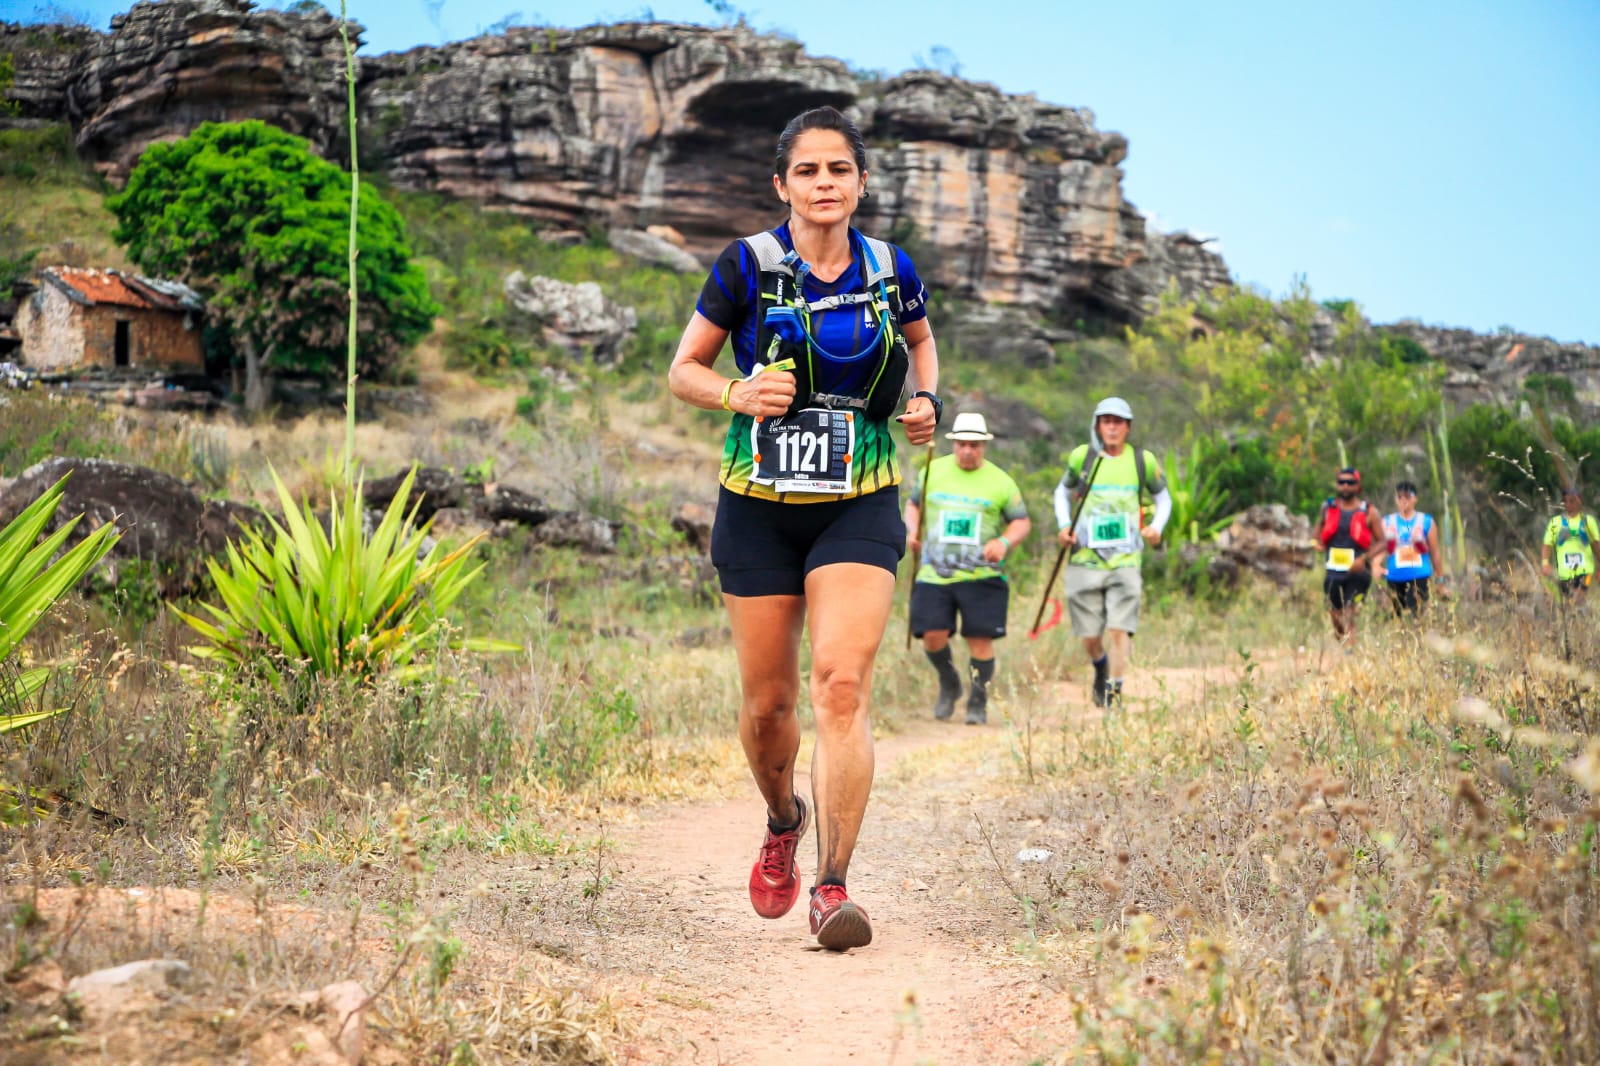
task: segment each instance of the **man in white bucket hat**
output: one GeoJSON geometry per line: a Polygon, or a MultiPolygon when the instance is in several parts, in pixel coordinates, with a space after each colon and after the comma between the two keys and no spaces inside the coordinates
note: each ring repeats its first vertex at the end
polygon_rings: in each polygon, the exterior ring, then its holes
{"type": "Polygon", "coordinates": [[[1121,704],[1123,680],[1138,619],[1142,593],[1141,566],[1143,546],[1158,544],[1172,508],[1162,469],[1152,453],[1126,444],[1134,414],[1126,401],[1115,396],[1103,399],[1094,410],[1090,443],[1077,446],[1068,456],[1065,471],[1055,493],[1059,544],[1072,551],[1066,570],[1065,588],[1073,633],[1082,639],[1094,670],[1092,694],[1096,707],[1115,707],[1121,704]],[[1155,514],[1146,523],[1142,497],[1152,496],[1155,514]]]}
{"type": "Polygon", "coordinates": [[[994,641],[1005,635],[1010,589],[1002,566],[1010,552],[1031,531],[1031,523],[1015,480],[984,457],[988,441],[993,439],[982,413],[966,412],[957,415],[947,438],[953,442],[953,454],[934,460],[925,480],[914,479],[905,518],[911,550],[923,552],[910,599],[911,632],[922,639],[925,652],[939,676],[939,692],[933,711],[935,719],[949,719],[962,693],[962,682],[954,664],[950,640],[958,619],[969,650],[970,691],[967,696],[965,722],[970,725],[986,724],[988,691],[995,669],[994,641]]]}

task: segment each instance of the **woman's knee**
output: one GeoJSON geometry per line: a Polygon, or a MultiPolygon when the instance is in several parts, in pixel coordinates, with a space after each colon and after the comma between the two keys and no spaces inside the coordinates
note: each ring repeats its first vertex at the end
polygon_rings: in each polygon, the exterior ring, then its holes
{"type": "Polygon", "coordinates": [[[820,664],[813,667],[812,694],[814,709],[819,718],[824,715],[852,715],[865,704],[866,690],[866,678],[863,670],[842,665],[820,664]]]}
{"type": "Polygon", "coordinates": [[[795,686],[788,684],[762,685],[753,691],[745,691],[742,701],[742,715],[760,727],[780,723],[794,716],[798,700],[798,692],[795,686]]]}

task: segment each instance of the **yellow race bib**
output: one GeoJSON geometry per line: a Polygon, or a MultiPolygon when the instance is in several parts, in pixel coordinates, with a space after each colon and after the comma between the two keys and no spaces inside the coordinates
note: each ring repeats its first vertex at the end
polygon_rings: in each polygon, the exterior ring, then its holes
{"type": "Polygon", "coordinates": [[[1352,568],[1355,558],[1355,549],[1346,547],[1329,548],[1326,568],[1331,571],[1347,572],[1352,568]]]}

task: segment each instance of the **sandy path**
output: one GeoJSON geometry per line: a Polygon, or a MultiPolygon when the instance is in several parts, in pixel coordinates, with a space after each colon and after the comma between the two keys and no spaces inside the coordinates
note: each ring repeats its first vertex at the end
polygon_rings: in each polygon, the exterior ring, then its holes
{"type": "MultiPolygon", "coordinates": [[[[1036,1026],[1037,969],[1010,951],[990,909],[958,902],[975,858],[951,856],[950,848],[969,845],[950,833],[929,841],[930,808],[938,811],[966,752],[1000,744],[993,725],[984,732],[929,723],[878,744],[878,784],[851,870],[852,896],[872,915],[875,938],[869,947],[841,954],[819,950],[810,938],[803,898],[783,920],[764,921],[751,912],[745,883],[760,840],[762,812],[758,798],[665,810],[623,833],[616,886],[644,919],[611,946],[633,957],[671,960],[646,981],[645,1004],[661,1023],[667,1061],[703,1063],[979,1063],[1025,1061],[1023,1042],[1013,1035],[1036,1026]],[[952,770],[948,776],[898,773],[900,761],[915,753],[939,762],[948,753],[952,770]]],[[[814,843],[800,853],[809,888],[814,843]]],[[[803,763],[797,786],[810,790],[803,763]]]]}

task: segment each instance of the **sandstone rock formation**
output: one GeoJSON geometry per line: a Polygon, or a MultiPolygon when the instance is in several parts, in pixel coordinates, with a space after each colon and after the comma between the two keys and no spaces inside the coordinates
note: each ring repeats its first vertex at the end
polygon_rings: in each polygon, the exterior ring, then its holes
{"type": "Polygon", "coordinates": [[[1456,404],[1486,403],[1511,404],[1524,395],[1524,383],[1531,374],[1563,377],[1572,384],[1574,398],[1585,414],[1592,417],[1600,413],[1600,347],[1561,343],[1548,338],[1514,333],[1480,334],[1467,330],[1422,325],[1414,321],[1403,321],[1379,327],[1380,331],[1407,337],[1421,345],[1433,358],[1444,362],[1450,369],[1444,385],[1445,396],[1456,404]]]}
{"type": "Polygon", "coordinates": [[[302,13],[254,7],[243,0],[183,0],[177,3],[139,3],[112,21],[112,33],[100,36],[79,54],[67,99],[80,154],[93,161],[97,169],[120,184],[149,143],[180,138],[204,122],[259,118],[310,140],[319,153],[337,159],[348,143],[342,132],[347,111],[343,78],[345,63],[336,19],[319,5],[308,5],[302,13]]]}
{"type": "MultiPolygon", "coordinates": [[[[928,282],[971,298],[1052,312],[1063,321],[1133,322],[1174,282],[1189,296],[1229,279],[1226,266],[1198,240],[1152,233],[1121,191],[1127,139],[1095,129],[1093,114],[928,71],[914,71],[880,83],[784,38],[737,27],[628,23],[573,30],[530,28],[362,60],[360,108],[364,131],[399,186],[436,190],[525,214],[559,229],[676,230],[689,253],[706,263],[729,238],[772,225],[781,215],[770,184],[775,133],[786,117],[820,103],[852,109],[871,143],[871,196],[859,216],[864,227],[910,245],[928,282]]],[[[325,155],[342,155],[342,63],[336,23],[327,13],[253,9],[246,0],[170,0],[135,5],[106,35],[62,30],[48,47],[18,50],[15,97],[34,120],[70,118],[81,151],[118,182],[150,142],[182,135],[206,119],[262,118],[307,137],[325,155]]],[[[4,42],[39,31],[0,24],[4,42]]]]}

